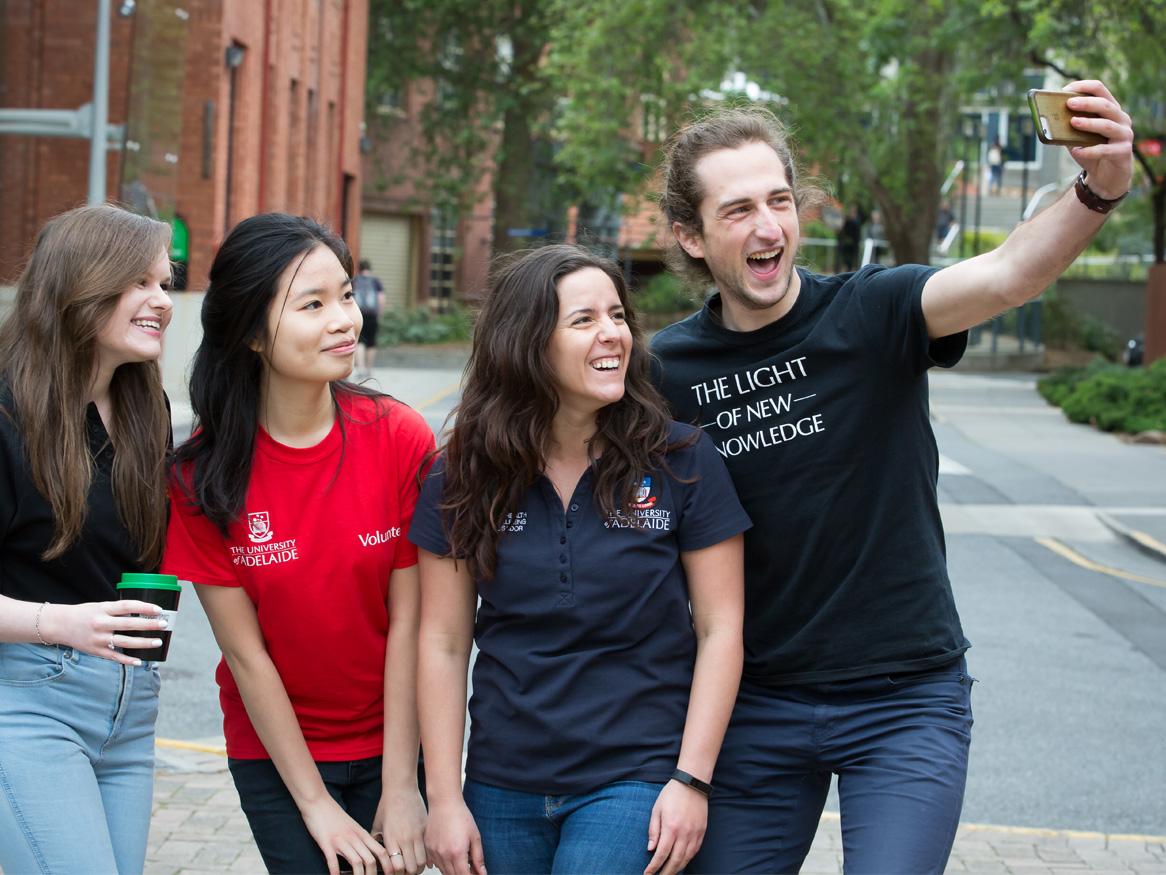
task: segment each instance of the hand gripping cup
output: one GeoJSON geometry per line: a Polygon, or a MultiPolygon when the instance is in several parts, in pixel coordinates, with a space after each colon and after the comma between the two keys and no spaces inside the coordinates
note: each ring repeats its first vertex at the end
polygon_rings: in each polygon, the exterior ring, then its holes
{"type": "MultiPolygon", "coordinates": [[[[161,638],[162,643],[160,647],[144,649],[128,649],[124,651],[146,661],[160,662],[166,660],[176,619],[181,590],[180,581],[173,575],[125,572],[117,586],[119,597],[125,599],[134,599],[155,604],[164,609],[161,617],[167,621],[167,628],[163,631],[118,631],[119,635],[147,638],[161,638]]],[[[138,614],[130,614],[134,617],[143,616],[138,614]]]]}

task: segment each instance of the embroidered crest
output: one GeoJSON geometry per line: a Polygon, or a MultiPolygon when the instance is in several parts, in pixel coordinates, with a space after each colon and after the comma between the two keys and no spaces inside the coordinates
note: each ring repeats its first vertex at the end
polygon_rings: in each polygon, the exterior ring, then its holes
{"type": "Polygon", "coordinates": [[[644,509],[651,508],[656,502],[656,496],[651,496],[652,482],[652,476],[644,476],[640,486],[637,491],[631,506],[635,509],[644,509]]]}
{"type": "Polygon", "coordinates": [[[270,540],[273,536],[273,532],[270,526],[270,521],[268,512],[254,512],[247,515],[249,531],[248,536],[253,543],[264,543],[270,540]]]}

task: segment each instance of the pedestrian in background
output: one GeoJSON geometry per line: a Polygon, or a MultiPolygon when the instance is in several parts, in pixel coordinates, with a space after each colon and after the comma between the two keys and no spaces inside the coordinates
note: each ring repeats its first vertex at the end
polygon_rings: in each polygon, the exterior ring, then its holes
{"type": "Polygon", "coordinates": [[[231,231],[215,257],[203,309],[204,336],[194,360],[189,389],[197,430],[177,452],[164,568],[193,581],[224,657],[217,671],[229,767],[258,847],[271,873],[337,873],[341,857],[358,873],[419,871],[425,864],[423,833],[425,813],[417,782],[416,642],[419,600],[416,550],[405,537],[416,499],[420,464],[433,447],[432,433],[419,414],[386,396],[348,383],[362,318],[352,292],[350,253],[340,238],[310,219],[268,213],[244,220],[231,231]]]}
{"type": "Polygon", "coordinates": [[[1004,165],[1003,151],[999,138],[995,138],[988,148],[987,159],[990,175],[990,194],[999,195],[1001,191],[1004,165]]]}
{"type": "Polygon", "coordinates": [[[410,536],[420,548],[423,596],[419,687],[430,817],[425,842],[444,875],[471,873],[678,873],[699,847],[706,827],[708,785],[738,682],[741,659],[741,532],[750,525],[729,485],[723,462],[699,430],[671,422],[649,380],[647,355],[618,267],[573,246],[546,246],[520,258],[498,274],[478,322],[455,426],[422,491],[410,536]],[[465,788],[461,784],[467,663],[477,641],[465,788]]]}
{"type": "Polygon", "coordinates": [[[356,378],[370,377],[374,367],[380,316],[383,311],[385,298],[383,286],[378,278],[372,275],[371,263],[363,258],[359,263],[359,273],[352,278],[352,287],[363,321],[360,329],[356,354],[356,378]]]}
{"type": "Polygon", "coordinates": [[[93,206],[66,212],[45,224],[18,284],[14,308],[0,332],[0,633],[0,867],[5,873],[140,873],[144,865],[154,777],[154,729],[160,684],[157,666],[134,657],[135,650],[160,646],[160,639],[123,634],[164,630],[157,606],[136,600],[119,601],[115,586],[124,572],[155,572],[161,558],[166,524],[165,466],[171,428],[158,363],[171,311],[168,225],[111,206],[93,206]]]}
{"type": "Polygon", "coordinates": [[[836,251],[837,259],[835,270],[840,273],[854,271],[859,265],[859,254],[861,238],[862,217],[858,205],[852,205],[849,210],[837,235],[836,242],[836,251]]]}

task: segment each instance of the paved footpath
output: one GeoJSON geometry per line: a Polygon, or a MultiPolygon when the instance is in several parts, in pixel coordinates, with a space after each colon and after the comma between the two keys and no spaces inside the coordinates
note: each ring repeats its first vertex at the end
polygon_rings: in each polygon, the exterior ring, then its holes
{"type": "MultiPolygon", "coordinates": [[[[238,802],[222,751],[221,737],[193,743],[165,742],[159,746],[155,802],[146,869],[147,875],[193,875],[228,872],[262,873],[264,869],[238,802]]],[[[1024,875],[1080,873],[1166,875],[1166,835],[1109,835],[1093,832],[965,823],[960,829],[947,871],[955,873],[1014,873],[1024,875]]],[[[376,375],[379,385],[423,411],[437,429],[456,391],[457,371],[462,361],[453,355],[449,361],[394,360],[387,357],[376,375]]],[[[826,812],[802,871],[808,875],[842,872],[842,846],[837,813],[826,812]]],[[[1158,517],[1127,514],[1113,517],[1114,528],[1128,540],[1153,547],[1166,542],[1166,528],[1158,517]]],[[[176,422],[189,415],[187,408],[176,408],[176,422]]],[[[956,516],[947,522],[957,530],[963,517],[956,516]]],[[[1016,520],[1007,519],[1007,530],[1015,534],[1016,520]]],[[[1110,483],[1112,477],[1104,472],[1097,482],[1110,483]]],[[[1093,438],[1092,433],[1076,433],[1078,440],[1093,438]]],[[[1058,432],[1058,447],[1065,443],[1064,433],[1058,432]]],[[[1088,522],[1099,528],[1091,509],[1088,522]]],[[[1098,498],[1098,505],[1111,503],[1098,498]]],[[[1083,456],[1073,462],[1077,468],[1083,456]]]]}
{"type": "MultiPolygon", "coordinates": [[[[160,746],[152,824],[145,875],[202,875],[212,873],[263,873],[263,865],[250,834],[222,754],[209,752],[216,746],[212,741],[194,750],[160,746]]],[[[960,827],[947,873],[1014,873],[1018,875],[1077,875],[1081,873],[1166,875],[1166,836],[1112,835],[1091,832],[969,824],[960,827]]],[[[837,814],[826,812],[802,872],[811,875],[842,872],[842,845],[837,814]]]]}

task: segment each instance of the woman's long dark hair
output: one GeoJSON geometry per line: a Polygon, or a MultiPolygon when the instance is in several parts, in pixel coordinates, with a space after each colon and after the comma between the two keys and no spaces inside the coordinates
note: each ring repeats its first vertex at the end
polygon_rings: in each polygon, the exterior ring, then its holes
{"type": "MultiPolygon", "coordinates": [[[[46,561],[60,557],[82,534],[94,472],[86,428],[86,406],[98,365],[98,335],[115,310],[123,293],[148,275],[171,239],[169,226],[110,204],[73,209],[46,222],[18,284],[14,308],[0,331],[0,376],[11,391],[14,418],[23,438],[29,471],[37,489],[53,509],[53,537],[42,557],[46,561]]],[[[165,473],[170,427],[158,361],[124,363],[114,371],[109,388],[113,416],[108,428],[115,450],[111,484],[119,517],[131,535],[144,568],[155,568],[161,559],[166,527],[165,473]]]]}
{"type": "Polygon", "coordinates": [[[518,510],[523,495],[544,470],[558,399],[555,376],[546,352],[558,319],[558,281],[583,268],[598,268],[610,278],[618,293],[633,340],[623,399],[599,411],[596,435],[603,453],[595,462],[595,495],[603,516],[627,511],[644,474],[661,468],[669,444],[670,419],[664,401],[649,379],[649,357],[619,268],[614,264],[571,245],[553,245],[534,250],[511,262],[495,275],[475,329],[472,353],[467,364],[461,401],[455,411],[456,421],[444,447],[444,483],[442,504],[452,556],[465,558],[472,576],[488,579],[494,576],[499,528],[508,513],[518,510]]]}
{"type": "MultiPolygon", "coordinates": [[[[244,504],[258,429],[264,367],[258,349],[267,348],[272,338],[266,337],[268,312],[280,299],[279,279],[287,267],[322,245],[331,250],[351,277],[353,258],[342,238],[310,218],[268,212],[237,223],[220,246],[212,265],[202,311],[203,339],[195,354],[188,388],[195,419],[195,432],[175,453],[180,486],[196,507],[225,533],[228,525],[237,519],[244,504]]],[[[331,392],[378,395],[345,383],[332,383],[331,392]]]]}

